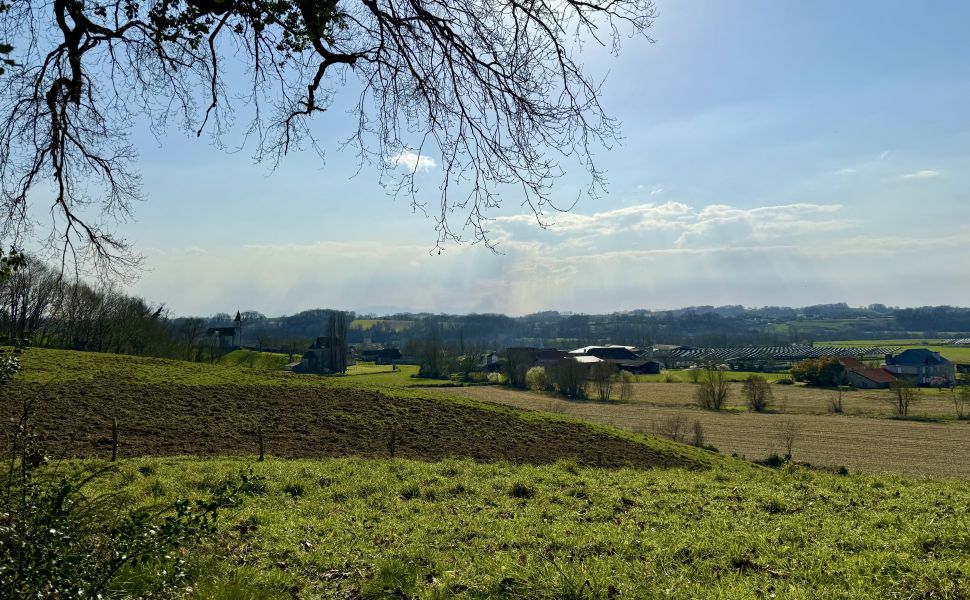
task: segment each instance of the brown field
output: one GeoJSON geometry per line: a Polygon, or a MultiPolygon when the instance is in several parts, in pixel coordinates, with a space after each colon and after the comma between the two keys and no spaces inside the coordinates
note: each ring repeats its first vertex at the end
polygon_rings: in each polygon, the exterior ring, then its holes
{"type": "Polygon", "coordinates": [[[119,420],[120,456],[223,455],[256,455],[257,449],[256,423],[261,423],[267,453],[282,457],[366,456],[387,458],[392,429],[396,431],[396,457],[437,460],[450,457],[537,464],[567,459],[586,465],[649,467],[662,466],[696,466],[695,462],[675,456],[673,451],[660,450],[577,423],[540,419],[515,410],[485,408],[457,402],[416,398],[399,398],[368,391],[349,389],[219,385],[197,386],[128,383],[104,378],[97,380],[46,384],[18,381],[7,383],[0,399],[0,419],[16,418],[25,399],[34,403],[33,427],[39,432],[44,449],[56,457],[110,457],[112,417],[119,420]]]}
{"type": "MultiPolygon", "coordinates": [[[[787,413],[760,414],[737,410],[713,412],[692,407],[692,384],[637,384],[636,395],[639,401],[627,404],[566,400],[537,393],[513,390],[497,386],[456,388],[454,393],[516,407],[550,411],[648,434],[669,425],[673,419],[679,419],[689,432],[696,420],[703,427],[705,442],[716,446],[722,453],[743,455],[750,459],[761,459],[772,453],[785,453],[780,431],[786,422],[794,422],[798,430],[793,449],[794,460],[832,467],[843,466],[864,471],[969,477],[970,470],[970,422],[952,422],[935,423],[844,415],[806,414],[825,410],[814,410],[814,404],[825,392],[795,388],[788,391],[787,413]]],[[[851,400],[844,399],[845,403],[861,412],[870,405],[874,410],[886,402],[878,393],[854,392],[851,400]]],[[[926,411],[935,400],[925,399],[922,408],[926,411]]]]}
{"type": "MultiPolygon", "coordinates": [[[[837,395],[836,391],[797,385],[786,386],[771,384],[774,400],[769,410],[783,413],[824,415],[829,413],[829,404],[837,395]]],[[[635,383],[632,402],[668,407],[693,406],[695,388],[692,384],[674,383],[635,383]]],[[[842,400],[845,416],[893,417],[893,393],[888,390],[853,390],[842,392],[842,400]]],[[[951,389],[941,391],[927,389],[920,391],[919,400],[912,406],[910,416],[915,418],[954,419],[954,393],[951,389]]],[[[734,410],[747,410],[742,394],[742,383],[732,383],[727,408],[734,410]]]]}

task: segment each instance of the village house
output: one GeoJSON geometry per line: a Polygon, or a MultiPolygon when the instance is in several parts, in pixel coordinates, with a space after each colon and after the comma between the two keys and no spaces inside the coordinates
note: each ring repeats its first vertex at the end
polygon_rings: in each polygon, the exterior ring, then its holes
{"type": "Polygon", "coordinates": [[[615,361],[616,366],[620,369],[635,374],[660,374],[664,366],[659,360],[625,360],[615,361]]]}
{"type": "Polygon", "coordinates": [[[949,386],[955,383],[955,369],[953,364],[938,352],[934,352],[924,348],[906,350],[894,356],[887,353],[885,370],[900,379],[904,379],[916,385],[923,386],[949,386]]]}
{"type": "Polygon", "coordinates": [[[347,366],[355,364],[352,352],[339,340],[333,340],[330,336],[318,337],[303,355],[299,367],[300,371],[315,373],[338,373],[346,371],[347,366]]]}
{"type": "Polygon", "coordinates": [[[889,387],[899,379],[884,369],[878,368],[867,368],[863,367],[846,371],[845,375],[846,383],[853,388],[864,389],[884,389],[889,387]]]}

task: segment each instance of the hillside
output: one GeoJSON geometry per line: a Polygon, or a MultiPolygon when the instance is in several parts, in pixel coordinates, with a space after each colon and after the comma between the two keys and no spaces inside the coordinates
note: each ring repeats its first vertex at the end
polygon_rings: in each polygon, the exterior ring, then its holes
{"type": "MultiPolygon", "coordinates": [[[[822,598],[966,598],[970,593],[970,494],[964,481],[939,481],[881,476],[838,475],[791,468],[778,471],[754,467],[698,471],[583,468],[571,463],[537,466],[450,460],[438,463],[346,458],[254,463],[255,472],[266,477],[262,494],[251,497],[221,525],[218,535],[189,556],[192,576],[186,597],[210,600],[318,598],[612,599],[633,598],[815,599],[822,598]]],[[[151,459],[125,461],[115,482],[146,504],[199,494],[249,463],[239,460],[151,459]]]]}
{"type": "MultiPolygon", "coordinates": [[[[3,391],[3,417],[10,416],[24,400],[34,399],[43,440],[61,455],[88,457],[56,465],[56,469],[97,469],[105,464],[111,419],[119,419],[122,459],[97,486],[136,505],[148,506],[207,495],[227,476],[250,468],[260,480],[243,501],[220,517],[217,529],[199,543],[180,547],[189,572],[178,597],[205,599],[375,598],[777,598],[966,597],[970,594],[970,493],[964,480],[823,472],[790,465],[774,470],[699,449],[553,415],[460,398],[443,389],[415,389],[435,382],[410,377],[413,371],[388,371],[364,365],[341,377],[315,377],[233,364],[201,364],[122,356],[33,349],[24,356],[25,371],[3,391]],[[256,462],[255,422],[261,423],[269,455],[265,462],[256,462]],[[395,458],[390,458],[389,431],[396,431],[395,458]]],[[[140,567],[128,572],[118,593],[143,597],[153,581],[140,567]]]]}

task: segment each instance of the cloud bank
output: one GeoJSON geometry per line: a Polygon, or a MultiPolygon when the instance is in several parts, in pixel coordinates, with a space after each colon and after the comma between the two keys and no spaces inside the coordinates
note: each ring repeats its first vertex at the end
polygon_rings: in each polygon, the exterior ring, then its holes
{"type": "Polygon", "coordinates": [[[595,312],[641,308],[669,308],[694,304],[803,305],[821,302],[912,304],[964,303],[970,292],[970,269],[962,260],[945,269],[927,268],[924,258],[935,250],[954,256],[970,253],[970,229],[965,225],[931,233],[874,231],[862,215],[852,216],[842,204],[797,203],[745,208],[723,204],[694,207],[682,202],[642,203],[601,212],[546,215],[541,222],[532,214],[499,217],[492,222],[490,234],[501,252],[497,255],[480,246],[459,246],[438,255],[422,244],[378,240],[248,244],[235,248],[209,248],[206,252],[169,250],[150,256],[152,269],[135,290],[155,300],[167,302],[176,314],[207,314],[242,307],[273,314],[288,314],[317,306],[381,312],[390,308],[437,312],[500,312],[519,314],[549,309],[595,312]],[[921,282],[919,286],[899,285],[909,279],[921,282]]]}

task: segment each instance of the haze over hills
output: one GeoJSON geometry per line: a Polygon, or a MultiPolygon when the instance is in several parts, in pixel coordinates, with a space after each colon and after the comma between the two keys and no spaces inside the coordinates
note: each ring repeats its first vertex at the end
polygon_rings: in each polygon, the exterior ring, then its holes
{"type": "MultiPolygon", "coordinates": [[[[435,334],[444,341],[461,345],[496,348],[513,345],[577,345],[606,342],[640,345],[671,343],[712,346],[748,344],[784,344],[846,339],[871,340],[895,338],[961,338],[970,335],[970,308],[944,306],[911,308],[898,308],[877,304],[866,307],[851,307],[844,303],[796,307],[698,306],[659,311],[645,309],[604,314],[584,314],[550,311],[515,317],[499,314],[470,314],[460,315],[402,312],[390,314],[351,314],[350,342],[400,345],[435,334]]],[[[312,338],[324,331],[328,310],[314,309],[289,316],[269,317],[255,311],[242,312],[245,343],[255,345],[257,338],[277,341],[294,337],[312,338]]],[[[227,323],[233,319],[227,312],[205,319],[212,327],[227,323]]]]}

